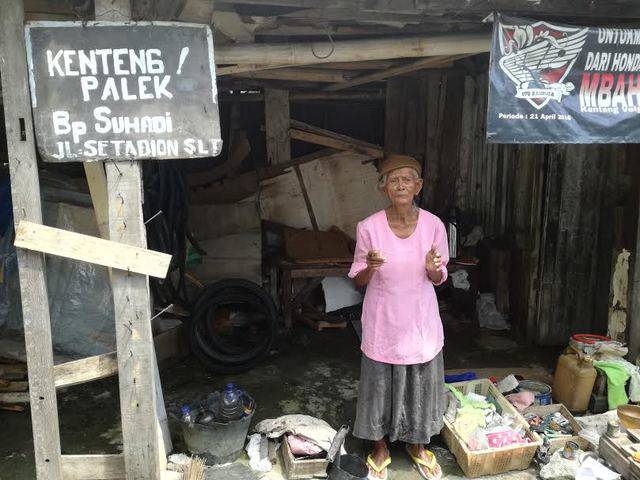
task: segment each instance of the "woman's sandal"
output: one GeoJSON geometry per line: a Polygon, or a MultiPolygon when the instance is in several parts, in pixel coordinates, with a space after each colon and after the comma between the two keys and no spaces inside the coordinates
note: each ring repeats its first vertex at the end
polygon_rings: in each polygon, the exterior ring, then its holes
{"type": "Polygon", "coordinates": [[[424,450],[426,455],[430,460],[426,461],[418,457],[413,456],[409,447],[407,445],[407,451],[418,471],[421,476],[426,480],[440,480],[442,477],[442,470],[438,463],[436,458],[434,454],[430,451],[426,449],[424,450]],[[435,474],[436,467],[439,467],[439,473],[435,474]],[[423,468],[420,467],[426,467],[428,473],[425,473],[423,468]]]}
{"type": "Polygon", "coordinates": [[[389,457],[384,461],[382,465],[379,466],[375,464],[373,458],[370,454],[367,458],[367,465],[371,471],[368,476],[368,480],[387,480],[388,476],[388,471],[387,467],[391,464],[391,458],[389,457]],[[386,470],[384,476],[374,476],[371,472],[372,469],[378,475],[384,470],[386,470]]]}

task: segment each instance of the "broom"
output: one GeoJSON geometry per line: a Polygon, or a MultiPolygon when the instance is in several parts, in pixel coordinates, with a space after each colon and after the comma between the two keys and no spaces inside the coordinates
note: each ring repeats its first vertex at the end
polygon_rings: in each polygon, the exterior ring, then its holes
{"type": "Polygon", "coordinates": [[[183,480],[205,480],[204,473],[205,462],[201,458],[197,457],[191,457],[190,463],[184,468],[183,475],[183,480]]]}

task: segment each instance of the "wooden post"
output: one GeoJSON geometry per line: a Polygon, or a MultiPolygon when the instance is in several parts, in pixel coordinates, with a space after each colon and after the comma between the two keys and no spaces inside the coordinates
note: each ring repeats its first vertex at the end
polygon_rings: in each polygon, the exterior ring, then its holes
{"type": "Polygon", "coordinates": [[[633,274],[630,288],[629,301],[628,331],[629,329],[628,339],[629,351],[627,356],[630,362],[634,363],[640,352],[640,253],[640,207],[637,225],[636,244],[634,250],[631,255],[633,264],[633,274]]]}
{"type": "Polygon", "coordinates": [[[291,157],[289,130],[290,120],[289,94],[288,90],[273,89],[265,89],[265,122],[268,162],[272,165],[289,162],[291,157]]]}
{"type": "MultiPolygon", "coordinates": [[[[29,372],[29,390],[37,480],[62,480],[60,443],[56,393],[54,378],[50,317],[46,283],[44,255],[18,248],[17,251],[26,350],[29,372]]],[[[0,65],[5,125],[15,224],[22,220],[42,223],[39,180],[33,130],[24,34],[24,8],[22,0],[11,0],[3,3],[2,14],[0,20],[0,65]]]]}
{"type": "MultiPolygon", "coordinates": [[[[157,392],[154,386],[157,370],[151,325],[151,301],[147,276],[113,270],[112,277],[121,409],[124,455],[127,480],[159,480],[161,469],[159,461],[161,451],[156,420],[157,392]]],[[[111,240],[146,248],[146,238],[142,210],[142,171],[140,162],[106,162],[108,216],[109,220],[109,236],[111,240]]],[[[96,0],[95,5],[96,18],[107,21],[121,21],[130,19],[131,11],[129,0],[96,0]]]]}

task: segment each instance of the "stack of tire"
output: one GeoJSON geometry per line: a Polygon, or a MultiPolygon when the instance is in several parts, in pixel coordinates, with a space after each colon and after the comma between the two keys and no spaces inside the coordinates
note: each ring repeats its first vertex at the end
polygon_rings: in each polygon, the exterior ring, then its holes
{"type": "Polygon", "coordinates": [[[189,330],[190,344],[192,352],[207,368],[216,373],[229,374],[242,372],[250,369],[260,362],[270,351],[275,338],[277,326],[277,311],[274,302],[265,290],[251,281],[239,279],[229,279],[216,282],[205,287],[199,295],[195,303],[189,330]],[[251,316],[250,332],[240,330],[234,334],[232,343],[215,329],[216,313],[219,309],[232,309],[239,306],[249,309],[256,314],[251,316]]]}

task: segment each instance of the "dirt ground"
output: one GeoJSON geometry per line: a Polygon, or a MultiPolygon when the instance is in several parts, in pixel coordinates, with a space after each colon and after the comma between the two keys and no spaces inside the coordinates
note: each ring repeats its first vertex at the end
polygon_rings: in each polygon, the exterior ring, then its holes
{"type": "MultiPolygon", "coordinates": [[[[167,412],[177,412],[181,404],[190,398],[219,389],[229,380],[245,388],[256,400],[258,406],[253,422],[292,413],[302,413],[322,418],[336,428],[343,424],[352,425],[355,413],[360,356],[357,337],[352,328],[315,332],[300,326],[293,337],[280,341],[274,353],[259,366],[244,374],[231,377],[225,377],[209,373],[192,356],[160,366],[167,412]]],[[[113,378],[66,389],[58,394],[62,450],[65,454],[118,453],[121,449],[121,434],[117,380],[113,378]]],[[[445,369],[513,368],[518,367],[552,371],[559,352],[558,348],[546,349],[525,346],[512,338],[508,332],[494,332],[477,328],[473,322],[444,313],[445,335],[445,369]]],[[[0,480],[31,480],[35,478],[32,449],[30,418],[28,411],[24,413],[0,412],[2,439],[0,443],[0,480]]],[[[404,452],[402,445],[393,445],[392,452],[391,478],[399,480],[420,478],[404,452]]],[[[439,438],[435,438],[432,447],[442,465],[446,477],[453,479],[463,475],[456,462],[439,438]]],[[[365,442],[349,437],[346,446],[350,452],[365,455],[369,447],[365,442]]],[[[535,479],[535,471],[531,470],[508,474],[500,477],[535,479]]],[[[177,428],[173,428],[175,449],[182,452],[183,446],[177,428]]],[[[266,478],[282,479],[279,465],[266,478]]],[[[212,469],[210,478],[219,478],[212,469]]]]}

